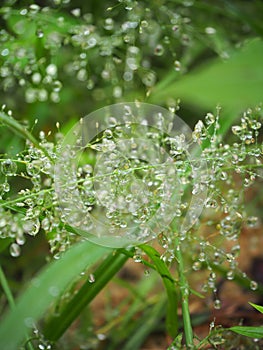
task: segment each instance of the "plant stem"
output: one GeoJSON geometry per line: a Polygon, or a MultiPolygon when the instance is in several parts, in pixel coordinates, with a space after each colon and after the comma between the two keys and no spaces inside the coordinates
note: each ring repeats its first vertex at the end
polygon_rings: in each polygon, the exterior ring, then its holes
{"type": "Polygon", "coordinates": [[[160,254],[152,247],[146,244],[142,244],[140,247],[151,259],[154,263],[156,271],[158,272],[163,281],[163,283],[167,293],[167,302],[168,300],[166,319],[166,324],[168,332],[172,337],[176,337],[178,334],[178,319],[177,315],[178,305],[178,294],[175,287],[175,282],[170,273],[169,270],[164,262],[160,257],[160,254]]]}
{"type": "Polygon", "coordinates": [[[177,237],[175,243],[176,247],[175,250],[175,254],[178,265],[179,284],[181,293],[182,312],[184,329],[185,333],[186,345],[188,349],[192,349],[194,348],[193,339],[193,333],[189,309],[189,304],[188,300],[189,296],[189,287],[188,282],[185,275],[184,268],[184,263],[182,254],[181,250],[180,241],[177,237]]]}
{"type": "Polygon", "coordinates": [[[18,122],[13,118],[9,116],[3,112],[0,112],[0,122],[1,122],[21,136],[25,139],[30,141],[34,146],[41,150],[45,155],[47,157],[50,159],[50,156],[45,148],[41,146],[35,137],[18,122]]]}

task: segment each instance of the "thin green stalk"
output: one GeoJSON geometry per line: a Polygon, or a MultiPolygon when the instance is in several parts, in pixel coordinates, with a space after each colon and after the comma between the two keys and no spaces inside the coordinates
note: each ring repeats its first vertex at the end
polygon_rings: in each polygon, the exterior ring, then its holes
{"type": "Polygon", "coordinates": [[[0,280],[2,287],[7,299],[11,309],[13,310],[15,308],[15,304],[13,296],[7,280],[0,264],[0,280]]]}
{"type": "Polygon", "coordinates": [[[183,258],[180,245],[180,241],[177,237],[175,241],[176,246],[175,250],[175,254],[178,265],[179,284],[181,293],[182,312],[183,318],[183,322],[185,335],[186,343],[187,348],[190,349],[194,348],[193,339],[193,332],[191,323],[191,319],[189,309],[189,287],[188,282],[185,275],[184,264],[183,258]]]}
{"type": "Polygon", "coordinates": [[[178,304],[178,299],[177,292],[175,286],[175,282],[171,275],[169,270],[164,262],[161,258],[159,253],[152,247],[146,244],[142,244],[144,245],[140,245],[140,248],[150,257],[154,264],[157,271],[161,277],[167,294],[167,304],[166,323],[167,331],[172,337],[176,337],[178,334],[178,318],[177,314],[178,304]]]}
{"type": "MultiPolygon", "coordinates": [[[[237,271],[235,271],[233,277],[233,281],[240,285],[240,286],[245,288],[249,290],[251,290],[251,280],[247,276],[243,276],[242,274],[237,271]]],[[[217,272],[226,279],[227,279],[227,273],[229,270],[227,267],[209,262],[210,267],[215,271],[217,272]]],[[[260,283],[259,282],[257,287],[253,292],[258,294],[261,295],[263,294],[263,285],[260,283]]],[[[208,264],[204,264],[205,268],[207,265],[208,264]]]]}
{"type": "Polygon", "coordinates": [[[0,122],[1,122],[8,127],[13,130],[19,135],[25,139],[30,141],[34,146],[42,150],[42,151],[50,160],[50,157],[46,149],[40,145],[36,138],[25,128],[18,122],[12,117],[8,115],[1,111],[0,112],[0,122]]]}

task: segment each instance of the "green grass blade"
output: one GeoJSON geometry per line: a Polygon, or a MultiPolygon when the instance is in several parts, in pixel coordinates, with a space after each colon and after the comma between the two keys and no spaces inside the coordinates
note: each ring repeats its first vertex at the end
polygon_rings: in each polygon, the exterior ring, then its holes
{"type": "Polygon", "coordinates": [[[0,283],[5,294],[7,300],[11,309],[13,309],[15,308],[15,304],[13,296],[7,280],[3,270],[2,269],[1,264],[0,267],[0,283]]]}
{"type": "MultiPolygon", "coordinates": [[[[227,130],[237,116],[236,114],[249,106],[257,104],[263,100],[263,71],[262,67],[263,51],[263,41],[256,39],[246,44],[242,49],[234,52],[226,62],[219,58],[214,59],[202,66],[198,69],[185,75],[180,79],[169,83],[164,87],[157,84],[150,97],[148,102],[157,103],[166,102],[169,97],[178,98],[193,105],[201,106],[203,108],[213,109],[219,103],[223,108],[228,111],[229,118],[223,119],[224,129],[227,130]]],[[[175,73],[171,72],[170,79],[175,73]]]]}
{"type": "Polygon", "coordinates": [[[121,348],[124,341],[134,336],[136,337],[135,332],[140,328],[141,322],[141,318],[138,318],[138,315],[142,315],[152,304],[152,302],[149,297],[149,293],[156,287],[156,283],[158,283],[159,275],[153,270],[150,275],[142,279],[139,284],[136,285],[136,294],[133,294],[134,300],[130,302],[126,312],[123,316],[120,323],[118,325],[118,331],[111,339],[111,343],[108,350],[113,350],[121,348]]]}
{"type": "Polygon", "coordinates": [[[141,245],[140,247],[151,259],[156,267],[157,272],[159,273],[162,278],[164,285],[166,289],[168,301],[167,306],[166,323],[168,332],[172,337],[176,337],[178,333],[178,318],[177,314],[178,302],[178,297],[174,281],[166,265],[162,259],[161,261],[160,255],[154,248],[148,245],[141,245]]]}
{"type": "Polygon", "coordinates": [[[44,328],[44,334],[47,339],[55,341],[55,340],[59,339],[71,324],[79,315],[82,311],[85,306],[88,305],[91,301],[102,289],[112,278],[120,269],[124,264],[127,261],[128,257],[124,255],[117,252],[108,256],[97,269],[94,273],[95,282],[91,283],[88,281],[84,283],[84,284],[69,302],[65,306],[58,316],[53,316],[46,324],[44,328]]]}
{"type": "Polygon", "coordinates": [[[141,318],[137,324],[137,327],[133,334],[130,335],[129,339],[126,344],[122,346],[122,350],[132,350],[139,349],[143,343],[152,331],[157,327],[160,322],[160,319],[163,315],[163,311],[165,307],[166,303],[165,297],[160,299],[153,307],[145,311],[144,315],[141,318]]]}
{"type": "Polygon", "coordinates": [[[232,331],[238,334],[240,334],[249,337],[257,339],[263,338],[263,327],[252,327],[246,326],[248,327],[239,326],[235,326],[230,328],[228,328],[232,331]]]}
{"type": "Polygon", "coordinates": [[[28,330],[28,326],[40,319],[51,304],[64,290],[83,270],[92,265],[111,250],[98,246],[86,241],[75,245],[66,252],[61,259],[53,262],[38,275],[31,283],[22,295],[17,300],[15,309],[8,312],[4,317],[0,325],[0,349],[11,350],[17,349],[28,330]]]}
{"type": "Polygon", "coordinates": [[[251,302],[249,302],[249,304],[261,313],[263,313],[263,306],[258,305],[251,302]]]}

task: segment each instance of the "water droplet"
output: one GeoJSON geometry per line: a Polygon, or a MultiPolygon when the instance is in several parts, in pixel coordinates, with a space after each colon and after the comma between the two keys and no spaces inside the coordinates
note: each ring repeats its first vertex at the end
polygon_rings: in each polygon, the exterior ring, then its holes
{"type": "Polygon", "coordinates": [[[39,219],[33,219],[31,220],[26,220],[23,224],[23,228],[26,233],[32,236],[34,236],[39,232],[40,228],[40,224],[39,219]]]}
{"type": "Polygon", "coordinates": [[[72,10],[71,13],[76,17],[80,17],[81,13],[81,9],[80,8],[76,8],[72,10]]]}
{"type": "Polygon", "coordinates": [[[16,241],[17,244],[20,245],[20,246],[25,244],[25,238],[23,234],[24,233],[19,233],[21,234],[17,234],[16,241]]]}
{"type": "Polygon", "coordinates": [[[0,228],[2,228],[6,226],[7,222],[5,218],[1,218],[0,221],[0,228]]]}
{"type": "Polygon", "coordinates": [[[155,47],[154,52],[154,54],[157,56],[162,56],[164,52],[164,49],[162,45],[160,44],[159,44],[155,47]]]}
{"type": "Polygon", "coordinates": [[[204,262],[206,260],[206,256],[204,252],[201,252],[199,255],[199,260],[200,262],[204,262]]]}
{"type": "Polygon", "coordinates": [[[205,207],[208,208],[215,208],[213,209],[217,208],[218,204],[216,200],[211,198],[208,198],[205,203],[205,207]]]}
{"type": "Polygon", "coordinates": [[[11,176],[15,175],[17,168],[17,166],[15,162],[10,159],[6,159],[8,160],[4,160],[1,165],[1,170],[3,174],[7,176],[11,176]]]}
{"type": "Polygon", "coordinates": [[[112,30],[114,27],[114,22],[112,18],[106,18],[104,22],[104,29],[108,30],[112,30]]]}
{"type": "Polygon", "coordinates": [[[192,269],[195,271],[199,271],[201,269],[202,265],[200,261],[195,261],[192,266],[192,269]]]}
{"type": "Polygon", "coordinates": [[[5,49],[3,49],[1,53],[1,54],[3,57],[8,56],[9,52],[9,49],[7,48],[5,49]]]}
{"type": "Polygon", "coordinates": [[[257,130],[261,128],[262,124],[256,120],[252,119],[253,120],[249,119],[249,123],[250,127],[254,130],[257,130]]]}
{"type": "Polygon", "coordinates": [[[162,247],[166,249],[167,247],[168,249],[168,244],[169,242],[167,237],[162,233],[161,232],[158,236],[158,242],[162,247]]]}
{"type": "Polygon", "coordinates": [[[195,126],[194,130],[192,134],[194,142],[195,141],[204,140],[207,136],[207,132],[206,128],[201,120],[199,120],[195,126]]]}
{"type": "Polygon", "coordinates": [[[213,320],[210,324],[210,332],[215,326],[215,322],[213,320]]]}
{"type": "Polygon", "coordinates": [[[26,9],[22,9],[20,12],[21,15],[26,15],[28,12],[28,10],[26,9]]]}
{"type": "Polygon", "coordinates": [[[97,338],[101,341],[105,340],[106,339],[106,335],[101,333],[98,333],[97,336],[97,338]]]}
{"type": "Polygon", "coordinates": [[[257,227],[259,222],[259,221],[258,217],[254,216],[251,216],[247,218],[247,226],[253,228],[257,227]]]}
{"type": "Polygon", "coordinates": [[[206,27],[205,29],[205,33],[209,35],[212,35],[216,33],[216,29],[212,27],[206,27]]]}
{"type": "Polygon", "coordinates": [[[89,164],[85,164],[82,168],[85,173],[90,174],[93,172],[93,167],[89,164]]]}
{"type": "Polygon", "coordinates": [[[237,125],[238,126],[232,126],[232,131],[234,135],[240,135],[244,130],[242,127],[237,125]]]}
{"type": "Polygon", "coordinates": [[[216,309],[220,309],[221,307],[221,301],[218,299],[217,298],[214,302],[214,308],[216,309]]]}
{"type": "Polygon", "coordinates": [[[54,77],[57,75],[57,66],[54,64],[49,64],[46,68],[46,73],[51,76],[54,77]]]}
{"type": "Polygon", "coordinates": [[[52,93],[51,91],[50,97],[51,101],[55,103],[59,103],[60,102],[60,98],[59,94],[55,91],[53,91],[52,93]]]}
{"type": "Polygon", "coordinates": [[[142,80],[143,84],[147,86],[148,87],[150,87],[154,85],[156,81],[156,76],[154,72],[152,71],[150,71],[143,75],[142,80]]]}
{"type": "Polygon", "coordinates": [[[208,126],[209,126],[215,122],[215,116],[211,113],[207,113],[207,115],[205,117],[205,121],[208,126]]]}
{"type": "Polygon", "coordinates": [[[16,243],[12,243],[10,246],[9,251],[10,249],[10,255],[13,257],[19,257],[20,253],[21,253],[21,249],[19,245],[16,243]]]}
{"type": "Polygon", "coordinates": [[[29,6],[30,12],[34,14],[38,12],[40,8],[41,7],[36,4],[32,4],[29,6]]]}
{"type": "Polygon", "coordinates": [[[94,283],[95,282],[95,278],[94,274],[90,274],[88,280],[90,283],[94,283]]]}
{"type": "Polygon", "coordinates": [[[37,90],[36,90],[32,88],[28,88],[27,90],[26,88],[25,95],[25,99],[27,103],[32,103],[36,101],[37,99],[37,90]]]}
{"type": "Polygon", "coordinates": [[[28,317],[24,319],[24,324],[27,326],[25,327],[31,328],[35,328],[35,321],[32,317],[28,317]]]}
{"type": "Polygon", "coordinates": [[[136,254],[133,256],[133,260],[136,262],[140,263],[142,260],[142,258],[140,254],[136,254]]]}
{"type": "Polygon", "coordinates": [[[32,77],[32,82],[35,84],[39,84],[41,81],[42,77],[40,73],[38,72],[37,72],[33,74],[32,77]]]}
{"type": "Polygon", "coordinates": [[[228,176],[226,172],[222,171],[220,174],[220,179],[224,181],[227,180],[228,176]]]}
{"type": "Polygon", "coordinates": [[[104,132],[104,136],[109,139],[113,137],[113,134],[111,130],[110,129],[106,129],[104,132]]]}
{"type": "Polygon", "coordinates": [[[133,77],[133,72],[131,71],[127,71],[129,70],[125,71],[123,75],[123,79],[128,82],[128,81],[132,81],[133,77]]]}
{"type": "Polygon", "coordinates": [[[43,230],[48,231],[50,228],[50,222],[49,217],[48,219],[47,217],[43,219],[41,223],[41,226],[43,230]]]}
{"type": "Polygon", "coordinates": [[[115,86],[113,90],[113,95],[115,98],[119,98],[122,97],[122,88],[119,86],[115,86]]]}
{"type": "Polygon", "coordinates": [[[38,100],[42,102],[47,101],[48,97],[48,95],[47,90],[43,89],[39,89],[41,90],[38,90],[38,100]]]}
{"type": "Polygon", "coordinates": [[[231,270],[227,272],[226,278],[229,280],[233,280],[235,276],[234,271],[231,270]]]}
{"type": "Polygon", "coordinates": [[[93,80],[92,79],[88,79],[87,83],[86,87],[87,85],[87,89],[92,90],[95,84],[93,80]]]}
{"type": "Polygon", "coordinates": [[[176,60],[174,62],[174,67],[176,71],[180,71],[181,69],[181,65],[180,61],[176,60]]]}
{"type": "Polygon", "coordinates": [[[258,283],[255,281],[251,281],[250,284],[251,291],[252,289],[253,291],[257,290],[258,286],[258,283]]]}
{"type": "Polygon", "coordinates": [[[8,182],[4,182],[1,187],[4,193],[5,191],[6,193],[10,191],[10,186],[8,182]]]}
{"type": "Polygon", "coordinates": [[[235,258],[239,255],[240,249],[240,245],[238,244],[236,245],[234,245],[231,249],[232,254],[233,258],[235,258]]]}
{"type": "Polygon", "coordinates": [[[62,83],[58,80],[55,80],[52,85],[53,89],[53,91],[58,92],[60,91],[62,87],[62,83]]]}
{"type": "Polygon", "coordinates": [[[36,36],[39,38],[43,38],[44,37],[44,33],[43,30],[39,29],[37,29],[36,32],[36,36]]]}
{"type": "Polygon", "coordinates": [[[54,297],[56,297],[60,294],[59,289],[57,286],[50,286],[48,290],[49,294],[54,297]]]}
{"type": "Polygon", "coordinates": [[[38,175],[40,171],[39,165],[37,161],[33,161],[35,162],[28,163],[26,164],[26,168],[28,175],[33,176],[38,175]]]}
{"type": "Polygon", "coordinates": [[[77,78],[78,80],[83,82],[86,81],[88,76],[87,73],[86,69],[83,68],[79,70],[77,74],[77,78]]]}

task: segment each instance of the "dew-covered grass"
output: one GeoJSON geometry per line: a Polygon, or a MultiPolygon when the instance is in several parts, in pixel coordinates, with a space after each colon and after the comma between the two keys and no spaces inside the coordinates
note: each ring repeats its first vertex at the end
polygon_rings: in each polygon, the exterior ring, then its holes
{"type": "Polygon", "coordinates": [[[262,1],[144,1],[125,0],[113,1],[96,1],[51,0],[47,2],[4,0],[0,7],[0,92],[1,100],[0,123],[0,281],[2,288],[0,303],[0,349],[113,349],[262,349],[262,309],[263,280],[247,267],[262,256],[262,134],[263,48],[262,1]],[[239,315],[233,320],[217,321],[227,309],[227,298],[221,291],[224,281],[241,290],[239,309],[253,310],[254,320],[239,315]],[[202,324],[206,331],[199,331],[202,324]]]}

